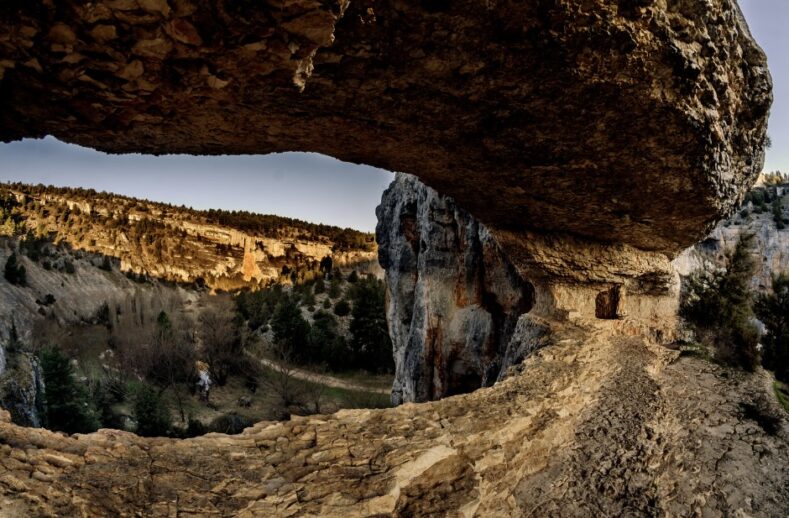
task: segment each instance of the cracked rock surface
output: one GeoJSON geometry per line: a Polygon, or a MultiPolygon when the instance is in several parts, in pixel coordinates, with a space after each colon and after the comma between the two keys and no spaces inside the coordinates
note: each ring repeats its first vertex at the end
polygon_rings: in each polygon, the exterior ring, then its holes
{"type": "Polygon", "coordinates": [[[378,218],[376,237],[379,247],[379,263],[386,270],[387,298],[387,318],[395,356],[395,378],[392,394],[393,403],[434,400],[492,385],[502,369],[520,361],[502,364],[511,342],[517,342],[516,327],[520,317],[529,311],[534,303],[534,290],[530,283],[523,280],[485,227],[448,197],[442,196],[411,175],[400,173],[385,192],[376,211],[378,218]]]}
{"type": "Polygon", "coordinates": [[[677,358],[677,353],[646,342],[643,338],[617,334],[609,321],[587,328],[561,327],[554,336],[555,343],[532,354],[518,372],[492,387],[431,403],[403,405],[387,410],[351,410],[279,423],[260,423],[236,436],[213,434],[189,440],[144,439],[125,432],[107,430],[70,437],[39,429],[27,429],[0,421],[0,514],[7,516],[175,516],[419,516],[432,514],[458,516],[694,516],[785,516],[789,510],[789,422],[769,393],[769,377],[762,371],[754,375],[736,374],[696,358],[677,358]],[[760,420],[742,409],[748,405],[760,408],[758,415],[774,416],[774,427],[767,432],[760,420]]]}

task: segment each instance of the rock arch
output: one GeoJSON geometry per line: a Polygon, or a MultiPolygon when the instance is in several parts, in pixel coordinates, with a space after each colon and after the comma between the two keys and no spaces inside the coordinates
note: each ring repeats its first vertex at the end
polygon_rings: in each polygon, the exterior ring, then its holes
{"type": "Polygon", "coordinates": [[[519,272],[534,284],[536,317],[525,324],[536,337],[547,318],[580,319],[590,326],[585,332],[569,324],[555,329],[551,348],[526,360],[527,375],[513,375],[492,388],[436,402],[381,411],[349,411],[280,423],[261,423],[237,437],[214,435],[188,441],[147,440],[114,430],[73,437],[13,426],[0,417],[0,510],[16,515],[169,515],[184,512],[214,512],[244,516],[314,514],[356,516],[455,513],[470,516],[551,515],[701,513],[699,501],[714,514],[786,515],[787,430],[772,437],[737,419],[736,398],[759,392],[763,380],[748,378],[723,387],[713,368],[672,362],[642,330],[672,314],[670,259],[735,206],[761,169],[772,88],[766,63],[733,0],[690,2],[583,0],[412,2],[325,0],[212,1],[204,0],[4,1],[0,10],[0,141],[48,135],[110,152],[222,154],[312,151],[415,175],[481,219],[519,272]],[[594,322],[595,296],[615,283],[627,290],[624,312],[645,322],[594,322]],[[722,461],[738,471],[736,481],[717,469],[722,461]],[[687,379],[696,379],[696,391],[683,388],[687,379]],[[756,447],[776,453],[754,457],[756,447]]]}

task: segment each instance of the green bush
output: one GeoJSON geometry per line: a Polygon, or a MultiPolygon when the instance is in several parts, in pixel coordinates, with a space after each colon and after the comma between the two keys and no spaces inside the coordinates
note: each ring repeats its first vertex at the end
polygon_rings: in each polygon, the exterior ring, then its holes
{"type": "Polygon", "coordinates": [[[336,299],[340,297],[342,293],[341,286],[342,281],[340,277],[334,276],[330,282],[330,286],[328,292],[328,296],[332,299],[336,299]]]}
{"type": "Polygon", "coordinates": [[[705,272],[692,275],[687,279],[680,311],[681,316],[693,324],[701,340],[715,349],[715,359],[729,365],[736,366],[752,372],[759,363],[758,345],[759,335],[753,321],[752,293],[749,286],[755,265],[751,252],[753,236],[744,234],[738,242],[733,253],[729,256],[725,270],[713,273],[705,272]]]}
{"type": "Polygon", "coordinates": [[[133,397],[132,414],[137,423],[136,434],[149,437],[168,435],[171,425],[171,417],[169,408],[155,389],[148,385],[142,384],[137,389],[133,397]]]}
{"type": "Polygon", "coordinates": [[[773,218],[775,223],[778,230],[781,230],[785,228],[783,217],[783,206],[781,198],[777,197],[772,201],[772,208],[773,218]]]}
{"type": "Polygon", "coordinates": [[[351,312],[350,304],[345,299],[341,299],[336,303],[334,307],[334,311],[335,315],[342,317],[347,316],[351,312]]]}
{"type": "Polygon", "coordinates": [[[253,420],[247,417],[234,412],[230,412],[214,419],[209,426],[210,431],[215,432],[229,434],[239,434],[246,428],[250,427],[254,424],[253,420]]]}
{"type": "Polygon", "coordinates": [[[761,322],[765,325],[766,333],[762,340],[763,348],[763,366],[775,373],[776,378],[784,382],[789,382],[789,276],[783,275],[773,278],[772,292],[758,297],[755,306],[755,312],[761,322]]]}

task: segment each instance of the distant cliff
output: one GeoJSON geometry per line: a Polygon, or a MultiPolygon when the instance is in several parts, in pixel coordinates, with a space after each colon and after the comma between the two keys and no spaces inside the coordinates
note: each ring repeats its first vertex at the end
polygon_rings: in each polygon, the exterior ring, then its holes
{"type": "Polygon", "coordinates": [[[773,277],[780,274],[789,274],[789,230],[784,220],[789,217],[789,210],[785,207],[789,200],[786,186],[758,188],[752,192],[758,194],[755,198],[751,195],[739,211],[717,225],[704,240],[684,252],[674,260],[675,269],[683,276],[700,269],[709,270],[725,266],[727,254],[733,250],[742,235],[749,234],[754,236],[752,253],[756,258],[756,267],[751,285],[754,290],[765,291],[770,289],[773,277]]]}
{"type": "Polygon", "coordinates": [[[1,228],[4,235],[28,232],[35,236],[46,236],[71,247],[120,259],[121,271],[173,281],[204,284],[212,288],[227,290],[263,286],[276,282],[309,278],[319,269],[321,260],[329,256],[336,266],[358,265],[359,269],[375,268],[376,246],[372,235],[348,229],[310,223],[283,217],[213,210],[200,211],[89,190],[7,184],[0,186],[3,207],[1,228]]]}

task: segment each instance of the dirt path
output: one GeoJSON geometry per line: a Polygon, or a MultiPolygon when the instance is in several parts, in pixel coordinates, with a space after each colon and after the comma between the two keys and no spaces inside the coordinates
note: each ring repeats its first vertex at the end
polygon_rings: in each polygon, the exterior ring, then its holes
{"type": "MultiPolygon", "coordinates": [[[[347,390],[386,395],[391,393],[390,389],[370,387],[370,386],[354,383],[338,378],[329,375],[312,372],[305,369],[300,369],[295,367],[291,367],[290,374],[295,378],[310,382],[347,390]]],[[[256,357],[247,351],[247,355],[258,360],[263,366],[273,369],[281,368],[280,364],[269,359],[256,357]]]]}

